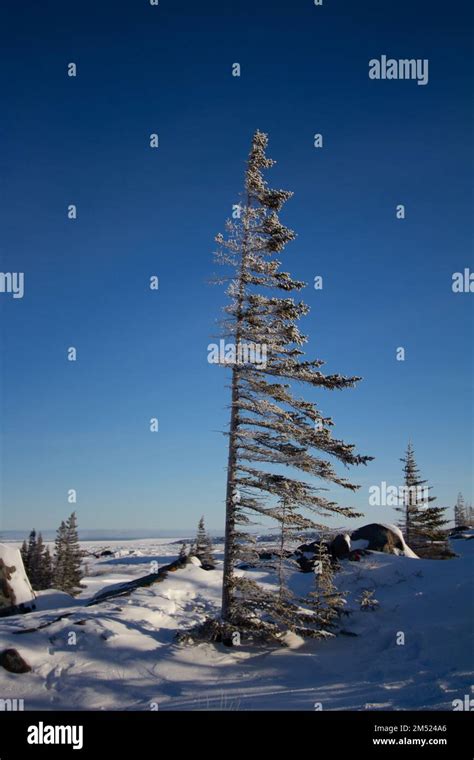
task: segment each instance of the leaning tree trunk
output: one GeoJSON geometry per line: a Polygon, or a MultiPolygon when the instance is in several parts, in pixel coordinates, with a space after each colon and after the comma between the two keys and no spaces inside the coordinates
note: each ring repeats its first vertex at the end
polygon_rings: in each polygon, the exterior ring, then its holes
{"type": "Polygon", "coordinates": [[[238,392],[238,386],[237,369],[234,365],[232,372],[232,401],[229,437],[229,445],[227,478],[226,501],[225,542],[223,578],[222,605],[221,617],[225,621],[229,621],[231,616],[232,587],[233,565],[235,541],[235,507],[236,491],[235,487],[236,455],[237,410],[238,392]]]}
{"type": "MultiPolygon", "coordinates": [[[[229,431],[229,446],[227,475],[226,498],[225,538],[222,601],[221,617],[225,621],[229,622],[232,616],[233,582],[233,569],[235,554],[235,522],[236,500],[237,496],[235,483],[237,459],[238,404],[239,398],[239,366],[235,363],[232,369],[231,398],[231,415],[229,431]]],[[[242,245],[242,254],[239,275],[235,336],[236,350],[236,358],[238,354],[237,350],[240,342],[243,304],[245,293],[244,276],[247,254],[248,226],[247,211],[245,210],[243,219],[244,233],[242,245]]],[[[247,194],[247,209],[251,203],[247,194]]]]}

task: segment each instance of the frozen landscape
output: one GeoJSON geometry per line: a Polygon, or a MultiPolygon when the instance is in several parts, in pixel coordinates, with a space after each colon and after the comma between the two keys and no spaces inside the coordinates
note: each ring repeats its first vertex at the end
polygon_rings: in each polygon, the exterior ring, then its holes
{"type": "MultiPolygon", "coordinates": [[[[150,539],[104,542],[82,542],[87,570],[81,594],[76,598],[51,590],[37,593],[37,611],[0,619],[0,650],[15,648],[33,669],[29,673],[12,674],[0,667],[0,699],[24,699],[24,710],[408,710],[453,710],[452,701],[471,695],[473,680],[472,566],[474,547],[470,532],[450,544],[459,557],[445,562],[374,552],[362,556],[359,562],[343,560],[335,579],[338,587],[348,592],[346,609],[352,613],[343,617],[341,635],[327,640],[288,640],[289,647],[211,645],[207,643],[185,645],[176,643],[175,635],[219,611],[222,582],[222,545],[216,545],[217,569],[207,571],[192,562],[170,574],[161,581],[89,607],[85,605],[100,591],[146,575],[176,559],[181,543],[175,539],[150,539]],[[379,607],[363,612],[356,601],[364,589],[374,590],[379,607]],[[112,555],[94,557],[107,549],[112,555]]],[[[313,573],[294,572],[288,581],[292,591],[306,595],[314,581],[313,573]]],[[[273,583],[272,575],[261,570],[246,570],[264,583],[273,583]]]]}

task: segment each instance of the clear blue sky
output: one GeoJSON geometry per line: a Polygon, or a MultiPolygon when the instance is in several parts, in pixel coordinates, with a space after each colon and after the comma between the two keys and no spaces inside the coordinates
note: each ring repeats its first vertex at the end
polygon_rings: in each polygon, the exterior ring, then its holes
{"type": "Polygon", "coordinates": [[[213,240],[237,201],[252,133],[258,128],[270,134],[269,154],[279,162],[268,177],[273,185],[295,191],[282,217],[299,235],[284,254],[284,268],[311,284],[303,294],[312,311],[300,326],[311,336],[308,354],[327,360],[325,371],[364,376],[357,390],[307,392],[335,422],[334,433],[377,459],[350,474],[362,490],[343,499],[371,519],[393,519],[391,509],[366,509],[370,484],[400,484],[402,454],[411,436],[422,474],[429,479],[440,504],[452,505],[459,490],[472,500],[472,294],[452,294],[451,274],[472,265],[472,145],[470,5],[411,0],[392,3],[325,0],[322,8],[310,1],[252,0],[226,2],[161,0],[157,8],[142,0],[83,0],[79,3],[5,1],[1,21],[1,271],[25,272],[24,299],[0,293],[2,341],[2,529],[54,528],[73,508],[66,500],[67,489],[77,488],[80,528],[188,529],[204,512],[210,529],[223,528],[226,452],[225,430],[229,402],[225,371],[207,363],[207,354],[225,298],[223,288],[211,287],[213,240]],[[368,60],[383,54],[397,58],[429,58],[429,82],[368,80],[368,60]],[[148,290],[148,278],[155,273],[160,279],[159,293],[148,290]],[[395,220],[395,205],[406,204],[406,220],[395,220]],[[77,203],[78,220],[67,220],[66,207],[77,203]],[[324,275],[324,291],[310,287],[315,275],[324,275]],[[67,346],[77,347],[77,363],[66,361],[67,346]],[[148,136],[157,131],[161,147],[149,149],[148,136]],[[324,149],[312,147],[315,132],[324,134],[324,149]],[[148,420],[159,417],[159,434],[149,433],[148,420]],[[65,75],[69,61],[78,64],[77,78],[65,75]],[[395,361],[396,347],[406,348],[406,362],[395,361]],[[241,63],[241,78],[230,75],[233,62],[241,63]]]}

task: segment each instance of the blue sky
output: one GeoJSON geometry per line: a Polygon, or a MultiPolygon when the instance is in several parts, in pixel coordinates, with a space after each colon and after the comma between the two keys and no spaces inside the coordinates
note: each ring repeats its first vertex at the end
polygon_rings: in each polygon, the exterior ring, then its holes
{"type": "Polygon", "coordinates": [[[237,201],[252,133],[258,128],[270,135],[269,155],[279,161],[269,175],[270,184],[295,191],[282,219],[299,234],[284,255],[284,268],[310,284],[303,295],[312,310],[300,326],[309,335],[308,354],[326,360],[326,371],[364,376],[357,390],[307,392],[335,422],[334,433],[377,459],[350,474],[362,487],[357,494],[331,493],[366,513],[367,519],[394,519],[391,508],[367,508],[369,485],[400,482],[402,453],[411,437],[420,467],[442,505],[452,505],[459,490],[472,500],[472,294],[452,294],[451,275],[472,265],[472,129],[469,3],[452,6],[420,0],[352,2],[253,2],[167,1],[153,8],[144,0],[37,4],[8,1],[3,8],[2,38],[2,222],[1,271],[25,272],[25,298],[0,293],[1,331],[2,529],[54,528],[75,506],[81,528],[189,529],[203,512],[211,529],[223,528],[226,454],[225,430],[229,400],[226,372],[206,362],[225,297],[222,288],[212,286],[214,238],[237,201]],[[368,80],[368,60],[382,56],[429,59],[429,82],[368,80]],[[160,277],[159,292],[149,291],[148,280],[153,273],[160,277]],[[77,347],[77,363],[66,361],[67,346],[77,347]],[[149,417],[159,417],[159,433],[149,433],[149,417]],[[161,147],[151,150],[147,139],[157,131],[161,147]],[[324,149],[312,147],[315,132],[323,133],[324,149]],[[78,220],[67,220],[66,208],[76,203],[78,220]],[[311,288],[315,275],[324,275],[324,290],[311,288]],[[406,205],[406,219],[395,219],[396,204],[406,205]],[[405,363],[394,359],[397,346],[406,347],[405,363]],[[77,488],[77,505],[66,502],[69,488],[77,488]],[[67,63],[77,63],[77,78],[67,77],[67,63]],[[241,77],[231,76],[232,63],[241,63],[241,77]]]}

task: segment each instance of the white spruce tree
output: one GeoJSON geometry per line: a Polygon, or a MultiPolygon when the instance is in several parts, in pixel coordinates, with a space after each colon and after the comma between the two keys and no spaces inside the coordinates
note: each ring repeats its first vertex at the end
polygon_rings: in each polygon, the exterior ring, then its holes
{"type": "Polygon", "coordinates": [[[409,441],[405,456],[401,459],[403,463],[404,483],[402,502],[400,506],[395,508],[402,516],[399,525],[404,535],[406,543],[413,548],[420,549],[431,543],[444,537],[443,527],[448,521],[444,516],[445,508],[429,506],[437,498],[429,495],[431,487],[426,486],[427,480],[422,480],[416,463],[413,444],[409,441]]]}
{"type": "Polygon", "coordinates": [[[42,556],[40,581],[41,585],[41,589],[48,589],[52,587],[53,579],[53,568],[52,559],[49,547],[46,547],[42,556]]]}
{"type": "Polygon", "coordinates": [[[334,582],[334,568],[324,538],[320,534],[318,551],[316,551],[314,572],[315,580],[315,588],[310,594],[311,605],[314,617],[312,621],[312,635],[324,637],[333,633],[345,605],[345,594],[339,591],[334,582]]]}
{"type": "Polygon", "coordinates": [[[207,535],[205,527],[204,515],[199,520],[195,541],[196,551],[197,556],[205,552],[207,541],[207,535]]]}
{"type": "Polygon", "coordinates": [[[447,537],[446,530],[446,526],[449,521],[446,517],[446,508],[438,506],[430,506],[428,505],[420,510],[418,524],[417,528],[419,536],[418,547],[428,547],[437,542],[446,542],[447,537]]]}
{"type": "Polygon", "coordinates": [[[299,530],[320,527],[310,515],[354,517],[359,516],[354,510],[323,497],[312,484],[274,471],[276,467],[287,466],[354,492],[358,486],[337,475],[328,456],[346,465],[364,464],[373,458],[356,454],[353,446],[331,436],[332,419],[323,415],[314,403],[296,396],[291,385],[305,384],[317,389],[333,390],[354,387],[361,378],[322,374],[323,360],[305,360],[302,348],[307,339],[300,332],[296,322],[310,311],[307,305],[288,296],[306,285],[280,270],[281,262],[275,258],[296,235],[281,223],[278,214],[293,193],[269,188],[262,174],[275,163],[266,157],[267,136],[258,130],[254,135],[246,169],[244,195],[240,204],[240,219],[227,223],[227,235],[217,235],[219,263],[231,266],[233,271],[228,292],[231,301],[227,308],[222,332],[234,341],[231,387],[231,415],[228,436],[228,455],[222,620],[227,623],[239,623],[259,615],[267,617],[275,611],[275,596],[247,578],[236,578],[235,567],[238,560],[251,561],[255,558],[255,548],[247,528],[259,517],[288,521],[299,530]],[[282,504],[291,504],[291,515],[283,515],[282,504]],[[265,470],[263,466],[273,466],[273,471],[265,470]]]}
{"type": "Polygon", "coordinates": [[[26,560],[25,565],[30,583],[34,590],[39,590],[40,586],[41,566],[42,554],[44,547],[41,534],[37,534],[34,528],[29,535],[26,551],[26,560]]]}
{"type": "Polygon", "coordinates": [[[425,486],[428,481],[421,479],[419,470],[416,463],[413,445],[409,440],[405,456],[400,459],[403,464],[403,493],[400,505],[394,509],[401,514],[399,525],[408,546],[417,547],[423,543],[423,530],[424,512],[428,507],[429,503],[436,499],[428,494],[432,487],[425,486]]]}
{"type": "Polygon", "coordinates": [[[78,536],[77,519],[75,512],[72,512],[65,524],[66,530],[65,534],[66,546],[65,571],[64,590],[72,594],[77,593],[80,588],[80,582],[83,576],[82,567],[82,561],[83,553],[80,547],[78,536]]]}
{"type": "Polygon", "coordinates": [[[27,575],[34,590],[42,590],[50,588],[52,579],[51,571],[51,559],[49,551],[45,546],[41,533],[36,534],[36,530],[32,530],[29,535],[28,543],[24,541],[20,550],[27,575]]]}
{"type": "Polygon", "coordinates": [[[465,526],[469,524],[467,512],[463,494],[459,491],[457,498],[456,504],[454,508],[455,524],[456,527],[460,527],[465,526]]]}
{"type": "Polygon", "coordinates": [[[26,552],[26,560],[25,567],[27,571],[30,582],[33,587],[36,581],[37,569],[37,536],[36,531],[34,528],[29,534],[26,552]]]}
{"type": "Polygon", "coordinates": [[[44,553],[45,549],[42,534],[38,533],[29,561],[30,567],[30,582],[34,590],[42,590],[42,573],[43,569],[42,566],[44,553]]]}
{"type": "Polygon", "coordinates": [[[181,546],[180,551],[177,559],[184,563],[187,558],[188,554],[187,550],[187,546],[185,542],[183,542],[181,546]]]}
{"type": "Polygon", "coordinates": [[[38,533],[35,553],[33,561],[35,570],[35,584],[34,588],[40,590],[44,588],[44,561],[45,547],[43,539],[41,532],[38,533]]]}
{"type": "Polygon", "coordinates": [[[77,593],[80,588],[80,582],[83,576],[82,567],[82,559],[83,553],[79,546],[76,515],[74,511],[66,521],[62,521],[57,531],[55,543],[55,552],[53,564],[53,579],[55,587],[71,594],[77,593]]]}
{"type": "Polygon", "coordinates": [[[66,524],[63,520],[57,530],[55,541],[55,546],[53,562],[53,583],[55,588],[63,590],[66,582],[66,569],[67,561],[66,538],[66,524]]]}
{"type": "Polygon", "coordinates": [[[202,516],[199,521],[195,542],[195,554],[204,566],[214,566],[215,562],[213,555],[213,547],[212,540],[208,534],[205,527],[204,517],[202,516]]]}
{"type": "Polygon", "coordinates": [[[374,598],[375,590],[364,589],[358,600],[359,605],[361,610],[366,611],[372,611],[376,610],[379,606],[379,602],[374,598]]]}
{"type": "Polygon", "coordinates": [[[277,583],[276,597],[272,612],[273,618],[280,628],[291,630],[295,632],[301,630],[301,626],[307,621],[307,617],[303,611],[304,600],[298,599],[290,589],[288,583],[288,575],[300,569],[289,548],[296,537],[300,536],[300,530],[298,516],[298,505],[294,505],[291,501],[288,484],[282,484],[288,494],[280,500],[279,534],[278,543],[273,552],[277,559],[276,569],[277,583]],[[296,516],[296,520],[292,519],[296,516]]]}
{"type": "Polygon", "coordinates": [[[213,542],[211,536],[207,534],[205,551],[204,556],[204,560],[203,564],[209,567],[207,569],[211,569],[215,567],[215,560],[213,550],[213,542]]]}
{"type": "Polygon", "coordinates": [[[28,555],[28,549],[26,539],[25,539],[22,544],[21,549],[20,547],[20,552],[26,573],[29,577],[28,555]]]}

